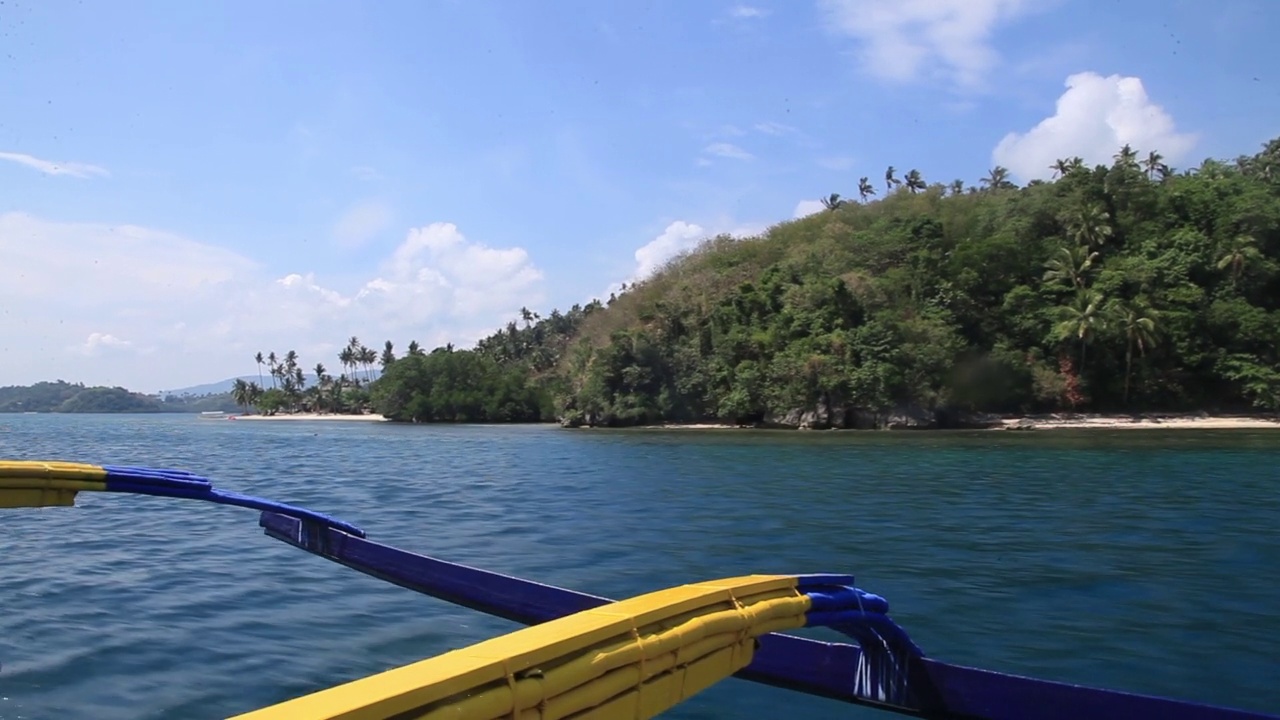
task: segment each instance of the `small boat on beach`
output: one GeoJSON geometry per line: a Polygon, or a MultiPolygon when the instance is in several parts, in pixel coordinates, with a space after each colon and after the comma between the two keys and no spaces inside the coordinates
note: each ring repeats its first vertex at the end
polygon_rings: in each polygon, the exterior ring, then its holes
{"type": "Polygon", "coordinates": [[[372,540],[361,527],[306,508],[215,488],[210,479],[179,470],[42,461],[0,461],[0,509],[71,506],[82,491],[135,494],[201,501],[259,510],[259,525],[269,537],[395,585],[529,626],[464,648],[239,715],[233,720],[396,720],[412,718],[496,719],[501,718],[650,718],[731,677],[915,717],[961,720],[1158,719],[1173,720],[1280,720],[1279,716],[1006,674],[952,664],[927,656],[892,617],[886,599],[856,587],[853,576],[838,574],[752,575],[690,583],[618,600],[505,575],[411,552],[372,540]],[[803,627],[830,627],[851,642],[824,642],[785,633],[803,627]]]}

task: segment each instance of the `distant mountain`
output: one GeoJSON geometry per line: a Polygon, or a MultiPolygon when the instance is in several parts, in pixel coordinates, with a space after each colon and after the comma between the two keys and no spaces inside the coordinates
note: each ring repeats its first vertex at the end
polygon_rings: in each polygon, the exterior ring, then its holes
{"type": "MultiPolygon", "coordinates": [[[[185,395],[198,396],[210,394],[230,393],[236,379],[241,379],[247,382],[259,383],[260,379],[257,373],[200,385],[170,390],[163,390],[158,394],[162,396],[173,395],[180,396],[185,395]]],[[[306,385],[311,388],[318,380],[314,373],[305,374],[306,385]]],[[[264,375],[262,381],[268,389],[272,387],[272,381],[271,377],[264,375]]],[[[376,380],[380,373],[379,369],[373,369],[369,375],[376,380]]],[[[361,370],[358,374],[363,381],[365,371],[361,370]]]]}
{"type": "Polygon", "coordinates": [[[159,391],[161,396],[172,395],[189,395],[198,396],[203,395],[229,393],[232,389],[233,384],[236,379],[242,379],[246,381],[259,382],[259,377],[255,374],[232,378],[217,382],[176,389],[159,391]]]}

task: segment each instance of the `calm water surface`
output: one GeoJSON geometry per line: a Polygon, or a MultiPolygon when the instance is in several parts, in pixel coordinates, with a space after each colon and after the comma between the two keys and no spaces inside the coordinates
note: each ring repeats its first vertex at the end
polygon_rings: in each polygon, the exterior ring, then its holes
{"type": "MultiPolygon", "coordinates": [[[[210,475],[220,487],[301,503],[361,524],[374,538],[420,552],[618,598],[692,581],[755,572],[850,572],[862,588],[888,597],[895,616],[929,655],[958,664],[1273,712],[1280,705],[1280,433],[1168,431],[929,434],[568,431],[544,427],[410,427],[357,423],[248,423],[162,417],[0,415],[0,457],[171,466],[210,475]]],[[[83,494],[76,508],[0,511],[0,720],[222,718],[491,637],[518,627],[386,584],[262,536],[253,511],[174,500],[83,494]]],[[[730,679],[668,713],[671,718],[832,717],[887,718],[892,715],[730,679]]]]}

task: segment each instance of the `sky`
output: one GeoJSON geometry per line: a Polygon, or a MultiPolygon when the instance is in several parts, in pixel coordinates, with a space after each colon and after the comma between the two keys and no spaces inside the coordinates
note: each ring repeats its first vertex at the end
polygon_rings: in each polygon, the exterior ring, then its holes
{"type": "Polygon", "coordinates": [[[1106,163],[1121,144],[1161,152],[1175,168],[1256,152],[1280,130],[1279,4],[1273,0],[767,0],[749,1],[431,0],[223,2],[2,0],[0,15],[0,386],[61,379],[154,392],[256,372],[255,352],[297,350],[304,365],[337,366],[336,353],[353,334],[369,345],[470,345],[528,308],[543,314],[601,297],[715,233],[749,234],[820,209],[817,199],[833,192],[855,197],[859,176],[881,184],[886,166],[919,170],[927,181],[977,180],[999,164],[1020,182],[1047,177],[1060,156],[1106,163]]]}

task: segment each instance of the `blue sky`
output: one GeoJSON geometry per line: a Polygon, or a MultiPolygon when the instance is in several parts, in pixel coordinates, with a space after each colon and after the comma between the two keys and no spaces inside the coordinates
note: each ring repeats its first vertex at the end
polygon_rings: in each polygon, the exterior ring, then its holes
{"type": "Polygon", "coordinates": [[[1022,181],[1047,174],[1051,159],[1074,154],[1101,162],[1123,142],[1163,152],[1177,166],[1253,152],[1280,129],[1280,55],[1268,33],[1280,24],[1280,4],[1264,0],[1046,0],[799,0],[745,3],[680,0],[629,3],[430,0],[366,2],[86,2],[7,0],[0,10],[0,261],[12,281],[0,289],[0,385],[61,377],[152,391],[254,371],[253,351],[297,349],[305,362],[335,364],[334,352],[353,333],[366,342],[471,343],[525,306],[544,312],[606,293],[710,233],[749,233],[806,212],[826,193],[854,194],[860,175],[879,180],[890,163],[939,181],[975,180],[999,162],[1022,181]]]}

